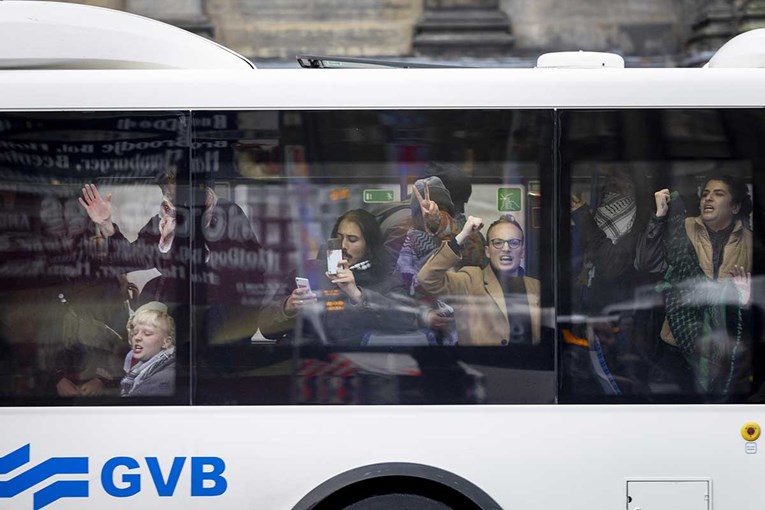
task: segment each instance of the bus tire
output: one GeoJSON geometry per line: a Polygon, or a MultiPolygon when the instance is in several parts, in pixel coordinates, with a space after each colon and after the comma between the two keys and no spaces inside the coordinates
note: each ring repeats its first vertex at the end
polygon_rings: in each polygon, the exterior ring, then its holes
{"type": "Polygon", "coordinates": [[[424,510],[500,510],[499,505],[481,489],[467,480],[453,473],[437,468],[420,464],[406,463],[383,463],[353,469],[337,475],[323,482],[304,497],[294,506],[292,510],[381,510],[385,509],[424,510]]]}
{"type": "Polygon", "coordinates": [[[393,493],[389,494],[372,496],[346,506],[343,510],[389,510],[393,509],[400,510],[458,510],[454,507],[427,497],[415,494],[403,493],[393,493]]]}

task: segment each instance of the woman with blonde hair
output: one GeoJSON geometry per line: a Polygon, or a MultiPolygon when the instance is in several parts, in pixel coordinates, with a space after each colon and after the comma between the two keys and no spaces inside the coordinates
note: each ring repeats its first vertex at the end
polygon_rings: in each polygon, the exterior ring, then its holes
{"type": "Polygon", "coordinates": [[[130,318],[127,324],[128,336],[131,349],[126,356],[124,366],[126,374],[121,383],[121,396],[166,396],[174,394],[175,388],[175,325],[172,317],[168,314],[166,305],[158,302],[150,302],[139,308],[130,318]]]}

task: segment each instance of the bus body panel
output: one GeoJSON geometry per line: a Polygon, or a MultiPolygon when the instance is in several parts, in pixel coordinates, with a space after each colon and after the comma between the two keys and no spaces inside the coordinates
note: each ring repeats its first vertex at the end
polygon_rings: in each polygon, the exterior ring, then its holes
{"type": "MultiPolygon", "coordinates": [[[[163,508],[291,509],[306,493],[333,476],[365,465],[388,462],[413,462],[451,471],[475,484],[506,509],[584,508],[602,510],[625,507],[627,480],[712,480],[714,509],[758,510],[765,499],[765,453],[742,438],[741,429],[747,422],[765,423],[763,406],[723,405],[601,405],[477,406],[368,406],[112,407],[2,408],[0,414],[3,430],[0,458],[29,444],[30,461],[1,475],[0,482],[6,484],[51,457],[87,457],[87,474],[59,474],[55,481],[88,480],[89,497],[64,497],[50,504],[50,509],[163,508]]],[[[44,71],[4,72],[0,90],[0,112],[175,110],[505,109],[760,108],[765,104],[765,70],[701,70],[491,70],[255,71],[247,73],[148,72],[44,71]]],[[[1,504],[3,508],[27,510],[33,506],[33,494],[48,485],[42,479],[1,504]]]]}
{"type": "MultiPolygon", "coordinates": [[[[58,476],[57,480],[90,480],[89,498],[63,498],[50,507],[60,509],[119,508],[208,508],[212,505],[233,510],[253,508],[290,509],[301,496],[335,475],[365,465],[388,462],[409,462],[438,467],[471,481],[506,509],[539,510],[562,507],[602,510],[625,507],[625,480],[660,479],[674,480],[711,479],[714,487],[714,509],[758,510],[765,495],[762,477],[765,467],[763,452],[747,455],[740,429],[747,421],[765,422],[765,415],[759,408],[736,406],[573,406],[384,407],[256,407],[21,409],[0,409],[4,430],[3,455],[29,443],[32,467],[51,457],[88,457],[89,475],[58,476]],[[191,457],[219,457],[225,464],[226,491],[215,498],[190,496],[191,457]],[[175,457],[186,457],[172,497],[159,497],[145,457],[156,457],[166,482],[175,457]],[[127,487],[122,475],[141,475],[141,491],[129,497],[114,497],[105,492],[101,479],[105,472],[118,488],[127,487]],[[134,458],[140,467],[103,469],[114,456],[134,458]]],[[[6,508],[24,510],[31,508],[31,493],[44,486],[38,485],[2,505],[6,508]]],[[[6,480],[25,471],[24,467],[5,476],[6,480]]]]}
{"type": "Polygon", "coordinates": [[[264,70],[237,72],[159,71],[55,71],[4,71],[0,91],[0,111],[30,110],[191,109],[321,109],[555,108],[760,107],[765,105],[765,70],[695,69],[556,70],[456,69],[427,70],[419,69],[389,70],[264,70]]]}

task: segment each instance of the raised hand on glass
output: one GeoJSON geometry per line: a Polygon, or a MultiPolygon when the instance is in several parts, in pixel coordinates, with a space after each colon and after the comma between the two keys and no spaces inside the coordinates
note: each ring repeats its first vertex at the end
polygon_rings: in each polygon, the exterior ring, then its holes
{"type": "Polygon", "coordinates": [[[173,242],[176,225],[176,213],[175,208],[172,203],[168,198],[165,198],[160,207],[160,216],[159,227],[160,235],[159,248],[161,252],[166,253],[170,250],[173,242]]]}
{"type": "Polygon", "coordinates": [[[739,301],[741,305],[746,305],[749,301],[751,294],[751,272],[746,272],[743,266],[734,265],[732,270],[730,272],[731,279],[738,293],[739,301]]]}
{"type": "Polygon", "coordinates": [[[96,186],[92,184],[86,184],[82,189],[82,197],[78,198],[80,203],[86,211],[89,217],[98,227],[101,233],[105,237],[109,237],[115,233],[115,230],[112,221],[111,193],[107,195],[105,199],[101,196],[96,186]]]}

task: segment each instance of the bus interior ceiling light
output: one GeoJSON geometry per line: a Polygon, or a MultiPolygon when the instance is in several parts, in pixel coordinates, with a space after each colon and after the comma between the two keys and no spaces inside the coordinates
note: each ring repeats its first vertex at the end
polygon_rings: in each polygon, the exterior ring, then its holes
{"type": "Polygon", "coordinates": [[[148,18],[116,10],[84,5],[44,1],[0,1],[0,70],[58,69],[255,69],[254,65],[244,57],[210,40],[174,26],[148,18]]]}

